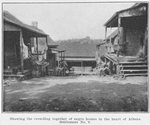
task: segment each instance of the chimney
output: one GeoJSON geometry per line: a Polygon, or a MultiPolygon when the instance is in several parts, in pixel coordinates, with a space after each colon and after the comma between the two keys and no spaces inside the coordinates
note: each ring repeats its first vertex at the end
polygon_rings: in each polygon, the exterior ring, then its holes
{"type": "Polygon", "coordinates": [[[36,21],[32,21],[31,25],[35,27],[36,28],[38,28],[38,22],[36,21]]]}

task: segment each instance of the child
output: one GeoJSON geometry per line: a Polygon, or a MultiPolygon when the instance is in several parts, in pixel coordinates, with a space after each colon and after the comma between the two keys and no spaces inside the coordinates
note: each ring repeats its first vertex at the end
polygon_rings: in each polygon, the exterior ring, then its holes
{"type": "Polygon", "coordinates": [[[103,56],[101,56],[101,62],[99,66],[100,77],[102,74],[103,76],[108,75],[110,74],[109,65],[110,64],[105,62],[105,57],[103,56]]]}

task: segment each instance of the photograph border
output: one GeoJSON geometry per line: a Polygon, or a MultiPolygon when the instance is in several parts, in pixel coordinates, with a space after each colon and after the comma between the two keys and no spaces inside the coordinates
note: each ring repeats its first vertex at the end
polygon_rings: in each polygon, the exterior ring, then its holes
{"type": "MultiPolygon", "coordinates": [[[[15,114],[16,115],[23,114],[27,114],[31,115],[36,114],[40,114],[38,115],[45,114],[43,115],[51,114],[58,115],[56,114],[63,115],[64,113],[68,115],[71,113],[74,115],[80,114],[81,115],[85,115],[91,113],[94,115],[94,114],[103,115],[110,115],[114,114],[119,115],[123,114],[126,115],[146,115],[144,114],[148,115],[150,112],[150,101],[149,86],[150,88],[149,81],[149,68],[150,60],[149,62],[150,57],[149,52],[150,54],[150,44],[149,44],[148,45],[148,111],[146,112],[69,112],[71,111],[67,112],[62,111],[60,112],[55,111],[49,112],[18,112],[4,112],[3,108],[4,104],[3,101],[5,100],[4,97],[5,96],[4,94],[3,77],[3,59],[4,47],[3,42],[2,42],[1,49],[2,49],[1,60],[2,61],[1,64],[2,69],[1,72],[1,91],[1,114],[4,115],[11,115],[15,114]]],[[[3,30],[3,5],[6,4],[69,4],[84,3],[88,4],[93,3],[124,3],[128,3],[143,2],[147,2],[148,4],[148,32],[150,27],[149,25],[150,21],[149,17],[150,18],[149,0],[148,1],[144,1],[140,0],[141,1],[97,1],[93,2],[89,1],[73,2],[68,1],[70,2],[62,1],[64,2],[59,1],[55,2],[33,2],[17,2],[9,2],[11,1],[6,2],[6,1],[1,3],[1,8],[2,6],[1,13],[1,26],[2,24],[1,41],[4,41],[3,40],[3,35],[4,37],[3,30]]],[[[149,39],[149,35],[148,36],[148,43],[149,43],[149,39]]],[[[149,34],[149,32],[147,33],[149,34]]]]}

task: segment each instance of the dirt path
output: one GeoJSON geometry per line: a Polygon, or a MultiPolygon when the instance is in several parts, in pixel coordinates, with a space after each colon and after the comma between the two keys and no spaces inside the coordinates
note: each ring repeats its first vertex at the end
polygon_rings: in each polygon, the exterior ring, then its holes
{"type": "MultiPolygon", "coordinates": [[[[107,99],[113,103],[117,103],[111,100],[113,100],[117,101],[118,105],[120,103],[119,99],[131,97],[131,99],[136,99],[140,101],[141,104],[141,98],[146,99],[148,94],[147,87],[148,80],[147,77],[136,77],[128,78],[124,80],[118,80],[108,76],[104,77],[92,76],[79,76],[77,77],[71,76],[69,77],[53,77],[33,78],[33,79],[20,82],[12,81],[8,81],[9,86],[5,86],[5,110],[9,111],[10,110],[17,110],[19,109],[15,106],[17,105],[21,105],[21,107],[25,105],[24,100],[27,104],[28,105],[37,104],[43,106],[43,107],[44,108],[40,110],[46,110],[44,105],[45,105],[50,102],[50,108],[48,110],[55,110],[55,105],[57,105],[58,109],[56,107],[56,110],[60,110],[60,103],[64,104],[64,106],[68,105],[72,106],[68,109],[66,110],[79,110],[70,108],[74,105],[75,102],[79,103],[79,104],[77,104],[81,109],[80,105],[82,105],[86,108],[86,103],[90,105],[96,105],[96,109],[93,107],[89,110],[102,110],[104,109],[99,109],[99,103],[103,103],[102,102],[98,100],[105,99],[103,100],[104,102],[106,98],[107,99]],[[80,101],[85,103],[81,104],[80,104],[80,101]],[[23,102],[20,102],[20,100],[23,101],[23,102]]],[[[21,108],[21,110],[31,110],[33,109],[29,107],[24,109],[21,108]]],[[[61,107],[61,109],[65,109],[65,107],[61,107]]],[[[115,110],[117,110],[116,107],[115,110]]],[[[90,109],[85,109],[88,110],[90,109]]]]}
{"type": "Polygon", "coordinates": [[[82,76],[74,77],[70,76],[72,77],[48,77],[38,78],[34,78],[30,80],[23,81],[20,83],[18,84],[31,85],[31,86],[26,88],[26,87],[19,90],[14,90],[10,91],[8,88],[7,93],[10,94],[19,92],[23,92],[27,94],[31,97],[36,96],[34,95],[47,91],[45,90],[51,87],[59,84],[60,85],[71,83],[88,83],[86,84],[93,82],[97,82],[109,84],[113,83],[124,84],[130,83],[131,84],[142,84],[147,82],[147,77],[129,77],[125,79],[119,80],[121,79],[115,79],[112,77],[108,76],[104,77],[94,76],[82,76]],[[33,86],[34,85],[36,86],[33,86]],[[34,87],[31,87],[32,86],[34,87]]]}

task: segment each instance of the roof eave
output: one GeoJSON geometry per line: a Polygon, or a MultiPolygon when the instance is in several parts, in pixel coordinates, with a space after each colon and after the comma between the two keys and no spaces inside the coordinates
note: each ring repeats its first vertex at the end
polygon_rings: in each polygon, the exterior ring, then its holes
{"type": "Polygon", "coordinates": [[[109,26],[112,26],[110,25],[113,20],[115,20],[115,18],[118,18],[119,14],[123,12],[127,11],[131,9],[137,8],[137,7],[140,7],[140,6],[146,5],[147,3],[138,3],[137,5],[135,4],[132,7],[118,11],[104,24],[104,26],[109,27],[109,26]],[[136,6],[135,6],[136,5],[136,6]]]}
{"type": "Polygon", "coordinates": [[[117,17],[118,19],[118,12],[116,12],[104,25],[104,26],[109,27],[112,21],[116,19],[117,17]]]}
{"type": "Polygon", "coordinates": [[[31,29],[26,27],[24,27],[12,21],[5,18],[4,17],[4,21],[11,23],[18,26],[22,28],[30,31],[38,34],[44,36],[50,36],[48,34],[44,34],[31,29]]]}
{"type": "Polygon", "coordinates": [[[48,45],[49,48],[54,48],[58,47],[58,45],[48,45]]]}

